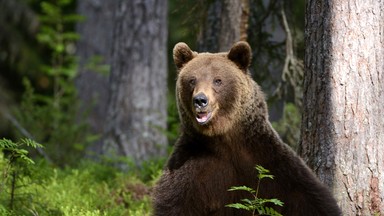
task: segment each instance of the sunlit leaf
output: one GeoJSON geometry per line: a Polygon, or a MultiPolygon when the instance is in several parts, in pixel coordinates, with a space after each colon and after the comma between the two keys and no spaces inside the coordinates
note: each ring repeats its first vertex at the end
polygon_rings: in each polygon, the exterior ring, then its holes
{"type": "Polygon", "coordinates": [[[251,193],[255,193],[255,190],[249,187],[245,186],[234,186],[229,189],[227,190],[230,191],[247,191],[251,193]]]}

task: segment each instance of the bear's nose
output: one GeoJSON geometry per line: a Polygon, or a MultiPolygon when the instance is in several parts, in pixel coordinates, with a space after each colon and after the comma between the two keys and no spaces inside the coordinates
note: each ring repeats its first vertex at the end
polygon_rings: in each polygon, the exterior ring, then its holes
{"type": "Polygon", "coordinates": [[[203,108],[207,106],[208,104],[208,99],[205,94],[201,93],[197,95],[193,98],[193,103],[196,109],[197,108],[203,108]]]}

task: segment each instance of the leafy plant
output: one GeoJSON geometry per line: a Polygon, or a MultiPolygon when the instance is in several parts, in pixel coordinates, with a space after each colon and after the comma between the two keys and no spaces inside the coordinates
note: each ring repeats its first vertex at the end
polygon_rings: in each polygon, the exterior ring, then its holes
{"type": "Polygon", "coordinates": [[[30,184],[31,180],[31,172],[30,165],[34,165],[34,161],[28,157],[28,151],[23,147],[26,146],[36,148],[42,148],[42,146],[34,141],[29,139],[22,139],[18,142],[14,142],[10,140],[4,138],[0,140],[0,149],[3,154],[1,155],[0,160],[0,167],[2,167],[2,174],[3,179],[0,183],[0,192],[1,196],[0,203],[0,212],[4,211],[7,212],[6,208],[4,207],[8,201],[8,208],[10,212],[14,211],[15,207],[15,203],[28,203],[33,194],[25,191],[24,192],[20,192],[22,188],[26,187],[30,184]]]}
{"type": "Polygon", "coordinates": [[[39,31],[37,35],[37,40],[43,51],[48,55],[47,62],[40,67],[40,76],[38,80],[40,88],[35,89],[34,84],[30,79],[24,78],[23,82],[25,89],[20,107],[17,111],[15,115],[20,124],[27,131],[39,142],[44,143],[47,154],[52,161],[60,166],[71,165],[84,155],[87,144],[97,139],[97,136],[92,136],[88,131],[88,127],[85,123],[86,112],[80,112],[74,80],[77,75],[78,67],[78,63],[75,57],[75,44],[79,37],[79,35],[73,31],[73,26],[83,18],[79,15],[68,12],[68,8],[75,1],[71,0],[60,0],[56,1],[41,1],[40,6],[41,14],[39,15],[40,25],[39,31]]]}
{"type": "Polygon", "coordinates": [[[250,200],[251,199],[241,199],[242,203],[236,203],[225,205],[228,207],[250,211],[252,211],[254,215],[258,214],[259,215],[263,215],[280,216],[281,214],[277,212],[274,208],[265,206],[266,204],[270,203],[279,206],[283,206],[283,202],[278,199],[274,198],[270,199],[259,198],[258,196],[260,185],[261,180],[265,178],[273,179],[275,177],[269,173],[271,172],[259,165],[254,168],[259,172],[257,176],[259,180],[258,181],[256,190],[246,186],[235,186],[231,187],[228,191],[244,191],[248,192],[252,195],[254,199],[250,200]]]}
{"type": "MultiPolygon", "coordinates": [[[[84,160],[80,161],[76,168],[72,167],[60,168],[44,162],[44,160],[38,160],[32,164],[26,161],[28,166],[20,164],[23,170],[18,170],[17,177],[17,183],[15,189],[15,196],[12,210],[9,206],[12,177],[12,170],[8,165],[9,159],[12,154],[6,154],[0,154],[0,166],[4,179],[0,179],[0,215],[42,215],[73,216],[71,215],[88,216],[141,215],[151,215],[151,204],[150,193],[153,182],[145,176],[141,176],[139,170],[133,170],[135,167],[124,172],[115,167],[110,166],[101,160],[97,162],[84,160]],[[143,177],[149,181],[147,182],[143,181],[143,177]],[[27,170],[28,174],[24,174],[27,170]]],[[[7,140],[0,140],[0,146],[8,148],[10,146],[19,150],[25,145],[7,140]]],[[[150,172],[158,173],[157,166],[150,165],[150,172]]],[[[21,151],[25,156],[26,151],[21,151]]],[[[19,157],[20,162],[24,160],[19,157]]]]}

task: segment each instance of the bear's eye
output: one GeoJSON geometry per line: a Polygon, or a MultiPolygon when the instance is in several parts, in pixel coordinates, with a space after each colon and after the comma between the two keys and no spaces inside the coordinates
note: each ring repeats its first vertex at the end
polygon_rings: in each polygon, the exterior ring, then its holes
{"type": "Polygon", "coordinates": [[[214,78],[214,83],[216,86],[220,86],[222,84],[222,80],[220,78],[216,78],[215,80],[214,78]]]}
{"type": "Polygon", "coordinates": [[[196,82],[196,78],[190,78],[192,79],[188,79],[190,80],[188,81],[190,86],[193,87],[195,86],[196,82]]]}

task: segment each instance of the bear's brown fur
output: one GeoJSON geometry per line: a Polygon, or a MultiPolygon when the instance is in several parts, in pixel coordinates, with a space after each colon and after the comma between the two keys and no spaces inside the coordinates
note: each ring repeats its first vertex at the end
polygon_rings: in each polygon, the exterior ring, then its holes
{"type": "Polygon", "coordinates": [[[320,183],[311,171],[297,155],[285,144],[281,140],[269,122],[266,103],[260,87],[252,79],[248,70],[251,60],[251,50],[247,42],[237,42],[228,53],[194,53],[185,43],[178,43],[174,49],[174,59],[178,72],[176,91],[177,100],[181,124],[181,134],[177,142],[163,174],[154,190],[154,215],[171,216],[189,215],[193,216],[212,215],[224,216],[229,215],[252,215],[252,213],[224,206],[228,204],[239,202],[244,198],[251,198],[247,193],[226,191],[232,186],[239,186],[243,185],[254,188],[257,184],[257,173],[254,167],[260,165],[269,170],[275,176],[274,180],[262,180],[259,192],[259,198],[277,198],[284,202],[284,207],[275,209],[286,216],[295,215],[313,216],[318,215],[341,215],[335,200],[327,188],[320,183]]]}

